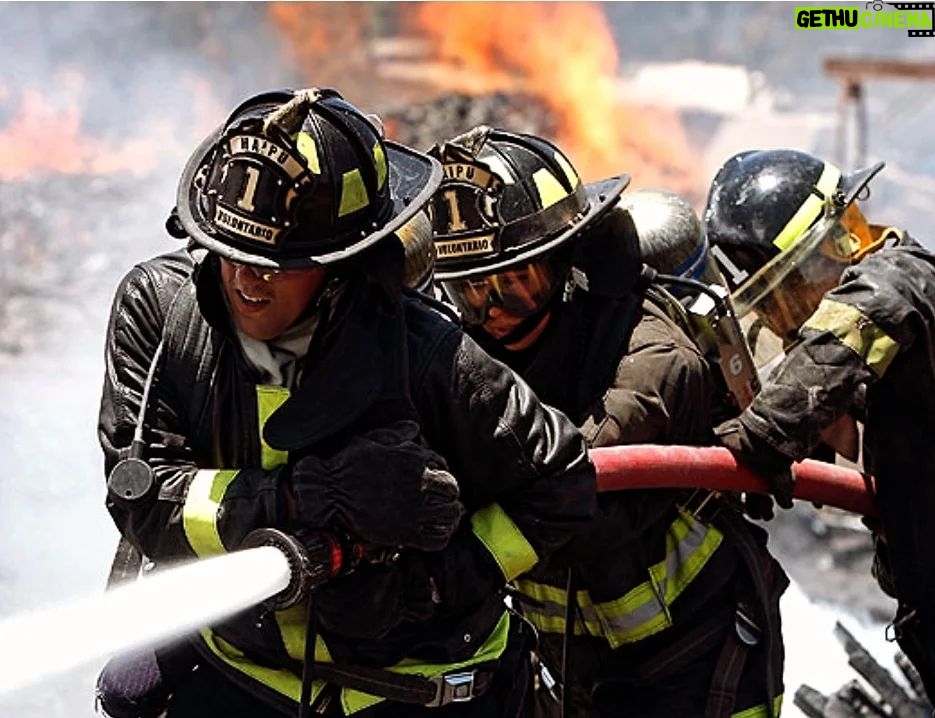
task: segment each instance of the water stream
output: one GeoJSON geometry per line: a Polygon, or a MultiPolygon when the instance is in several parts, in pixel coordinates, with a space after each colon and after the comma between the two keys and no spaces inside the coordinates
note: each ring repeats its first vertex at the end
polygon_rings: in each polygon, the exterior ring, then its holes
{"type": "Polygon", "coordinates": [[[190,631],[217,621],[279,592],[289,584],[290,571],[287,559],[277,548],[261,547],[188,563],[158,572],[106,592],[79,597],[60,604],[14,615],[0,621],[0,696],[121,651],[168,642],[190,631]]]}

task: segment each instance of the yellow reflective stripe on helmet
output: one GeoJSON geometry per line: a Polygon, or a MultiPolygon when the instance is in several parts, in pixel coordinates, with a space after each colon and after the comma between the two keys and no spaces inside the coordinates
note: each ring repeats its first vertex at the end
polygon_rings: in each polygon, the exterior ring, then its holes
{"type": "MultiPolygon", "coordinates": [[[[811,192],[807,198],[772,242],[780,251],[784,251],[794,244],[802,234],[822,212],[825,205],[825,200],[811,192]]],[[[816,185],[817,190],[826,198],[831,196],[836,191],[841,174],[840,170],[830,163],[826,163],[816,185]]]]}
{"type": "MultiPolygon", "coordinates": [[[[733,713],[730,718],[767,718],[766,706],[764,704],[746,709],[737,713],[733,713]]],[[[775,716],[779,716],[781,712],[782,700],[784,696],[780,695],[774,698],[773,705],[774,706],[772,714],[775,716]]]]}
{"type": "MultiPolygon", "coordinates": [[[[200,634],[204,642],[214,655],[233,668],[281,694],[286,696],[297,702],[301,699],[301,679],[289,669],[277,669],[256,664],[244,655],[244,653],[209,629],[201,629],[200,634]]],[[[321,637],[316,636],[315,661],[333,662],[321,637]]],[[[313,702],[324,686],[324,682],[313,681],[311,695],[313,702]]],[[[302,653],[296,660],[302,660],[302,653]]]]}
{"type": "Polygon", "coordinates": [[[543,210],[570,195],[569,193],[551,171],[546,168],[541,168],[534,173],[532,178],[536,186],[542,204],[543,210]]]}
{"type": "MultiPolygon", "coordinates": [[[[584,619],[583,626],[576,625],[574,633],[605,637],[613,648],[634,642],[665,629],[672,623],[669,607],[699,573],[720,545],[724,536],[715,528],[697,521],[689,514],[681,512],[667,530],[665,559],[649,568],[650,579],[638,585],[619,598],[608,602],[593,602],[585,590],[577,592],[577,601],[584,619]]],[[[563,633],[566,601],[563,589],[525,580],[517,582],[518,589],[542,605],[524,604],[523,611],[539,630],[550,633],[563,633]]]]}
{"type": "Polygon", "coordinates": [[[473,532],[492,555],[501,569],[508,582],[533,567],[539,561],[535,551],[512,520],[498,504],[494,503],[475,512],[470,519],[473,532]]]}
{"type": "Polygon", "coordinates": [[[342,183],[341,200],[338,213],[339,218],[345,216],[368,206],[369,200],[364,182],[359,169],[353,169],[343,174],[342,179],[342,183]]]}
{"type": "Polygon", "coordinates": [[[577,188],[580,183],[580,178],[565,156],[561,152],[555,151],[553,154],[553,158],[562,168],[568,181],[571,186],[577,188]]]}
{"type": "Polygon", "coordinates": [[[298,151],[307,161],[309,170],[314,174],[321,174],[320,162],[316,144],[314,139],[308,132],[299,132],[296,137],[296,146],[298,151]]]}
{"type": "MultiPolygon", "coordinates": [[[[421,663],[411,659],[404,659],[397,664],[384,669],[396,673],[407,675],[419,675],[426,678],[438,677],[470,666],[496,660],[506,648],[509,634],[509,614],[505,611],[486,640],[470,658],[461,662],[450,664],[431,664],[421,663]]],[[[345,714],[349,715],[370,707],[384,700],[384,698],[345,688],[341,692],[341,701],[345,714]]]]}
{"type": "Polygon", "coordinates": [[[270,385],[258,385],[256,389],[259,433],[261,448],[261,465],[263,469],[269,470],[284,464],[288,461],[288,452],[274,449],[268,445],[263,436],[263,428],[271,415],[288,399],[290,392],[288,388],[270,385]]]}
{"type": "Polygon", "coordinates": [[[816,310],[803,325],[803,329],[811,329],[830,332],[843,344],[858,354],[868,366],[879,376],[883,375],[900,348],[899,344],[860,310],[851,305],[823,298],[816,310]]]}
{"type": "Polygon", "coordinates": [[[186,537],[194,552],[200,557],[222,554],[226,552],[217,528],[217,511],[227,489],[238,474],[238,470],[199,470],[191,481],[182,511],[183,527],[186,537]]]}
{"type": "Polygon", "coordinates": [[[483,162],[487,165],[494,174],[502,180],[504,184],[514,184],[517,179],[514,173],[500,157],[496,155],[491,155],[484,158],[483,162]]]}
{"type": "Polygon", "coordinates": [[[377,175],[377,189],[382,188],[387,177],[388,171],[387,159],[382,145],[378,140],[373,147],[373,153],[377,175]]]}

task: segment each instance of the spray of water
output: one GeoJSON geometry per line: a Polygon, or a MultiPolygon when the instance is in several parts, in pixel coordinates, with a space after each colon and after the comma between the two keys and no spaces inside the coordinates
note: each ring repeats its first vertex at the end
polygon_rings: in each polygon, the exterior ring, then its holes
{"type": "Polygon", "coordinates": [[[82,597],[59,605],[14,616],[0,622],[0,695],[37,683],[48,677],[120,651],[165,643],[185,633],[214,622],[261,601],[285,589],[290,579],[289,563],[281,551],[267,546],[194,562],[163,571],[101,594],[82,597]]]}

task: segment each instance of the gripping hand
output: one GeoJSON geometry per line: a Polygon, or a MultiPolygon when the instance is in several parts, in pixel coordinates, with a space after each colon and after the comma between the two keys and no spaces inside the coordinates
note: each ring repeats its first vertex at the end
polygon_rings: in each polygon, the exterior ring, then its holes
{"type": "Polygon", "coordinates": [[[327,459],[311,456],[301,459],[294,467],[291,478],[297,519],[310,527],[338,529],[376,546],[413,548],[429,551],[444,549],[457,527],[464,511],[459,499],[459,488],[441,456],[420,444],[418,425],[410,421],[399,421],[387,427],[373,430],[355,437],[342,449],[327,459]]]}
{"type": "MultiPolygon", "coordinates": [[[[772,447],[764,440],[746,428],[739,419],[731,419],[717,426],[714,431],[720,443],[732,453],[738,462],[750,468],[764,480],[772,495],[781,508],[789,509],[793,506],[794,476],[791,466],[792,460],[772,447]]],[[[771,518],[772,510],[764,511],[760,506],[762,515],[755,518],[771,518]]]]}

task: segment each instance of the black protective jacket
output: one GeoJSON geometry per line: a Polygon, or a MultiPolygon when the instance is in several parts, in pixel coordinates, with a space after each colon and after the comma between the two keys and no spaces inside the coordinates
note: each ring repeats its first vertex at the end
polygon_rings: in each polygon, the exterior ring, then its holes
{"type": "MultiPolygon", "coordinates": [[[[577,619],[566,679],[572,716],[636,715],[645,716],[702,715],[717,657],[728,631],[733,629],[736,600],[749,597],[746,575],[734,546],[733,529],[694,518],[679,508],[688,505],[688,492],[671,490],[639,490],[600,495],[597,514],[587,533],[572,545],[577,619]]],[[[484,346],[519,372],[544,401],[563,410],[579,425],[590,447],[645,443],[695,445],[712,443],[712,413],[717,387],[699,350],[670,317],[664,306],[675,299],[651,289],[658,302],[638,291],[619,299],[598,298],[578,289],[572,300],[556,305],[546,332],[531,350],[509,353],[477,333],[484,346]]],[[[523,610],[540,629],[544,657],[553,670],[561,667],[567,572],[536,569],[516,584],[528,598],[523,610]]],[[[752,661],[735,706],[739,711],[765,702],[763,660],[752,661]]],[[[766,554],[764,532],[738,518],[744,530],[756,531],[756,554],[774,575],[772,609],[778,612],[778,594],[786,582],[778,565],[766,554]]],[[[775,656],[782,656],[779,635],[772,644],[775,656]]]]}
{"type": "Polygon", "coordinates": [[[807,458],[820,442],[820,432],[847,412],[863,423],[863,468],[874,476],[882,531],[877,546],[881,585],[900,600],[899,619],[918,608],[917,618],[907,621],[901,645],[921,671],[930,696],[935,695],[935,576],[930,555],[935,543],[935,387],[935,257],[904,234],[896,246],[878,250],[844,272],[838,286],[826,294],[820,306],[801,328],[798,339],[740,419],[745,428],[793,460],[807,458]]]}
{"type": "MultiPolygon", "coordinates": [[[[466,517],[446,550],[429,557],[441,593],[434,617],[417,622],[403,620],[370,636],[361,616],[398,605],[384,595],[388,584],[407,591],[407,577],[390,582],[380,571],[404,571],[407,562],[337,579],[328,587],[332,601],[347,613],[320,617],[319,659],[389,668],[402,662],[431,665],[421,673],[437,676],[453,663],[494,661],[504,642],[506,621],[500,588],[523,571],[548,563],[592,515],[595,503],[594,473],[577,430],[563,415],[540,404],[527,385],[499,363],[493,362],[453,323],[412,298],[393,303],[373,281],[351,281],[314,334],[299,387],[271,413],[255,374],[231,334],[211,259],[193,274],[191,257],[180,251],[133,267],[117,291],[109,326],[99,432],[108,471],[127,453],[140,409],[141,388],[160,338],[166,342],[146,416],[147,460],[157,473],[157,494],[130,506],[110,500],[108,507],[121,532],[158,564],[234,550],[253,528],[268,526],[296,530],[286,521],[280,484],[289,481],[289,465],[305,453],[332,449],[351,435],[413,409],[428,445],[443,456],[459,484],[466,517]]],[[[258,606],[202,633],[202,655],[248,688],[293,712],[283,695],[296,695],[304,641],[304,606],[272,614],[258,606]]],[[[345,712],[352,713],[376,702],[372,696],[347,690],[341,696],[345,712]]]]}

